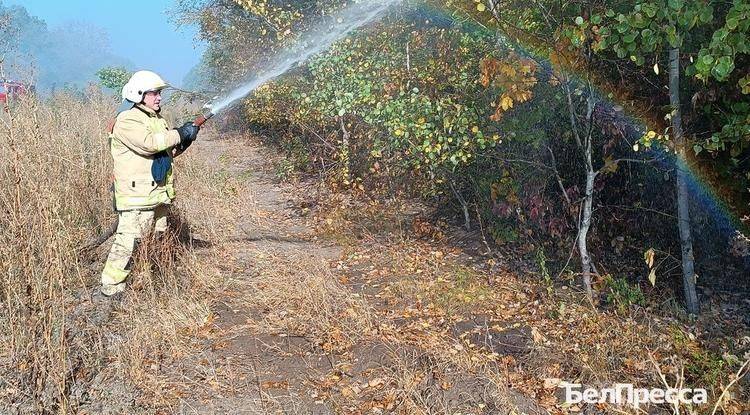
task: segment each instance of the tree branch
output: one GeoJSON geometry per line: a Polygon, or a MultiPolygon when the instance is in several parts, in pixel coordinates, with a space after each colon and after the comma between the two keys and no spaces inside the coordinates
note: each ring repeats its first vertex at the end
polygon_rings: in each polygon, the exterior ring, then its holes
{"type": "Polygon", "coordinates": [[[557,182],[562,193],[568,205],[570,205],[571,201],[563,184],[562,179],[557,168],[556,157],[555,159],[554,153],[550,146],[546,146],[551,156],[553,165],[552,164],[552,169],[556,177],[557,182]]]}

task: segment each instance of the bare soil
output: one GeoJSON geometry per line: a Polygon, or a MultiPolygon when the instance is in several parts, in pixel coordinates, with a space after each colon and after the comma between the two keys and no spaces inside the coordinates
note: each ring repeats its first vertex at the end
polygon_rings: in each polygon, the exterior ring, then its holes
{"type": "MultiPolygon", "coordinates": [[[[167,376],[183,379],[187,387],[176,409],[181,414],[303,413],[308,414],[405,412],[430,413],[547,413],[543,408],[522,392],[498,384],[485,374],[487,362],[476,363],[476,371],[464,370],[441,356],[444,350],[430,350],[445,344],[458,345],[462,336],[500,356],[521,356],[530,352],[531,328],[518,326],[509,330],[495,329],[486,317],[467,320],[444,321],[445,337],[437,344],[422,343],[412,326],[421,319],[408,316],[415,306],[407,296],[396,300],[389,294],[395,277],[372,278],[376,260],[365,259],[351,247],[336,241],[348,239],[344,228],[336,238],[321,230],[316,183],[281,181],[274,173],[275,156],[251,139],[204,137],[191,150],[199,157],[220,165],[228,174],[243,182],[242,197],[250,208],[235,218],[230,236],[221,248],[221,270],[229,282],[213,305],[211,326],[205,331],[203,353],[167,369],[167,376]]],[[[380,250],[386,248],[375,238],[357,243],[358,250],[380,250]]],[[[379,236],[386,238],[390,227],[384,223],[379,236]]],[[[376,261],[391,261],[387,256],[376,261]]]]}

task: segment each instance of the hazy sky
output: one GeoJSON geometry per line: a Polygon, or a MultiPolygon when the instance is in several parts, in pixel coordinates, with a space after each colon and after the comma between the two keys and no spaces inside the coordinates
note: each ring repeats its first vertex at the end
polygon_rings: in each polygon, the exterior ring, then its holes
{"type": "Polygon", "coordinates": [[[198,61],[204,49],[203,45],[195,46],[195,35],[198,28],[190,27],[176,28],[167,12],[173,6],[174,0],[64,0],[3,0],[5,6],[16,5],[23,6],[32,15],[44,20],[50,28],[62,25],[72,21],[85,21],[102,28],[109,33],[113,53],[129,60],[137,67],[132,69],[146,69],[153,70],[160,74],[169,82],[175,85],[180,85],[183,78],[198,61]]]}

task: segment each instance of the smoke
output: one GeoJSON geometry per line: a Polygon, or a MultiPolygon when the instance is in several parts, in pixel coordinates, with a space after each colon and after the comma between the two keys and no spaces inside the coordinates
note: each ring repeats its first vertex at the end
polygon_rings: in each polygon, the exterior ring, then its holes
{"type": "Polygon", "coordinates": [[[96,79],[95,72],[105,66],[133,66],[127,60],[118,56],[111,52],[108,35],[102,28],[83,22],[68,22],[58,27],[50,27],[42,20],[29,14],[22,6],[7,7],[0,3],[0,57],[4,57],[3,68],[5,78],[23,81],[35,85],[37,90],[46,93],[62,88],[79,88],[96,79]]]}

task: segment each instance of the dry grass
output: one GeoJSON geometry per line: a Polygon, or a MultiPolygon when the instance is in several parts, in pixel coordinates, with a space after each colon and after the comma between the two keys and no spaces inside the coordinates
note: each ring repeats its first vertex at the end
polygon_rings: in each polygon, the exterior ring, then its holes
{"type": "MultiPolygon", "coordinates": [[[[418,234],[406,234],[400,239],[370,233],[367,219],[350,213],[350,201],[344,209],[326,206],[320,208],[323,234],[335,238],[335,229],[346,229],[348,234],[360,235],[359,240],[349,241],[349,266],[372,270],[363,277],[369,284],[379,284],[382,298],[388,299],[388,309],[375,309],[375,323],[390,329],[379,331],[393,348],[415,350],[410,354],[397,354],[393,364],[386,368],[390,398],[412,413],[441,413],[462,409],[457,405],[451,406],[442,399],[451,389],[448,384],[443,390],[425,379],[440,373],[472,374],[484,387],[485,401],[499,408],[513,408],[513,395],[522,392],[554,413],[568,413],[555,394],[556,388],[545,385],[545,380],[560,379],[597,387],[608,387],[618,383],[631,383],[639,387],[663,387],[660,371],[671,385],[680,382],[686,387],[707,388],[712,403],[696,410],[681,406],[682,413],[708,413],[743,360],[731,364],[721,355],[732,351],[720,348],[721,341],[700,341],[694,337],[704,330],[663,312],[634,307],[622,313],[604,309],[593,309],[575,289],[556,289],[550,296],[541,277],[537,280],[518,276],[526,270],[497,269],[488,258],[468,258],[467,253],[444,241],[417,239],[418,234]],[[498,331],[519,327],[531,330],[529,351],[520,356],[494,355],[484,348],[472,346],[464,337],[456,338],[451,329],[454,324],[473,317],[488,318],[498,331]]],[[[734,392],[724,397],[719,413],[736,414],[747,408],[746,391],[735,383],[734,392]]],[[[673,413],[668,407],[650,408],[655,413],[673,413]]],[[[639,412],[625,408],[606,408],[610,411],[639,412]]],[[[390,216],[381,209],[374,218],[390,216]]],[[[367,209],[359,209],[358,215],[367,215],[367,209]]]]}
{"type": "Polygon", "coordinates": [[[109,162],[104,151],[103,125],[114,104],[93,92],[85,101],[66,96],[55,96],[53,105],[46,105],[33,99],[24,99],[4,115],[0,140],[0,195],[0,271],[3,314],[0,324],[2,339],[2,364],[5,390],[12,385],[11,392],[4,397],[5,402],[28,401],[35,412],[69,412],[75,404],[69,400],[68,393],[75,371],[94,357],[90,354],[72,355],[69,334],[71,328],[66,316],[73,296],[80,293],[91,280],[76,254],[76,248],[107,218],[106,183],[109,162]]]}
{"type": "Polygon", "coordinates": [[[368,304],[360,298],[352,296],[351,292],[340,283],[327,265],[311,263],[301,258],[275,256],[257,264],[256,274],[252,280],[245,301],[249,308],[257,310],[265,310],[262,321],[257,321],[262,332],[278,333],[303,336],[317,343],[327,352],[338,352],[348,349],[372,332],[373,328],[372,314],[368,304]]]}
{"type": "Polygon", "coordinates": [[[59,94],[49,100],[24,99],[2,116],[0,131],[0,249],[0,407],[23,413],[63,414],[106,407],[115,412],[138,413],[134,405],[145,411],[170,407],[175,400],[169,390],[180,388],[160,373],[164,364],[190,354],[196,349],[195,337],[208,321],[211,297],[222,280],[215,270],[212,250],[195,251],[196,231],[201,239],[209,240],[222,232],[206,216],[221,222],[223,213],[211,200],[227,200],[216,185],[224,179],[215,170],[187,156],[177,162],[179,204],[176,213],[178,231],[169,240],[144,245],[124,299],[110,308],[91,302],[108,244],[95,253],[93,262],[76,250],[114,220],[109,191],[111,164],[105,126],[118,103],[93,88],[78,96],[59,94]],[[207,196],[204,202],[181,203],[192,199],[187,183],[194,184],[192,192],[203,192],[207,196]]]}
{"type": "MultiPolygon", "coordinates": [[[[444,240],[412,239],[411,233],[432,237],[440,233],[431,228],[419,231],[400,202],[387,206],[340,197],[320,209],[319,234],[349,245],[337,271],[320,244],[267,238],[254,245],[236,232],[245,225],[267,235],[281,237],[284,226],[268,203],[238,175],[221,170],[215,160],[189,152],[177,160],[178,208],[175,213],[177,231],[165,241],[150,240],[141,248],[129,289],[121,302],[105,310],[90,301],[108,245],[101,248],[93,262],[75,250],[113,220],[108,189],[111,163],[103,128],[116,103],[92,89],[84,98],[62,95],[49,102],[25,100],[3,115],[0,135],[0,245],[0,408],[27,414],[62,414],[82,411],[120,413],[176,412],[179,399],[195,394],[196,386],[211,392],[210,381],[229,382],[231,374],[212,373],[197,362],[193,369],[206,371],[203,383],[171,376],[170,370],[200,360],[207,331],[213,330],[211,304],[218,292],[237,291],[234,304],[251,313],[250,334],[302,335],[326,353],[342,357],[336,370],[347,365],[344,356],[366,359],[382,358],[382,366],[360,373],[366,380],[338,376],[325,387],[339,390],[342,413],[351,407],[388,409],[401,413],[426,414],[472,410],[507,411],[519,405],[513,391],[520,391],[558,412],[563,412],[544,379],[557,378],[604,386],[619,381],[654,387],[659,384],[655,362],[670,380],[678,374],[690,382],[709,382],[714,399],[728,382],[730,368],[721,365],[721,355],[707,350],[679,320],[632,310],[624,315],[593,309],[569,290],[548,295],[544,283],[519,279],[516,271],[484,268],[444,240]],[[533,340],[528,353],[516,357],[496,355],[452,332],[455,325],[475,315],[487,316],[501,331],[517,325],[531,329],[533,340]],[[354,295],[348,278],[379,287],[378,296],[354,295]],[[381,344],[388,350],[380,356],[362,355],[365,344],[381,344]],[[240,268],[228,270],[237,277],[229,282],[216,271],[229,266],[240,268]],[[369,404],[352,392],[355,386],[368,392],[369,404]],[[346,270],[359,269],[360,275],[349,275],[346,270]],[[319,250],[312,259],[307,249],[319,250]]],[[[258,403],[266,409],[305,410],[304,404],[293,397],[273,396],[260,390],[258,403]]],[[[739,388],[725,399],[727,414],[743,399],[739,388]]]]}

